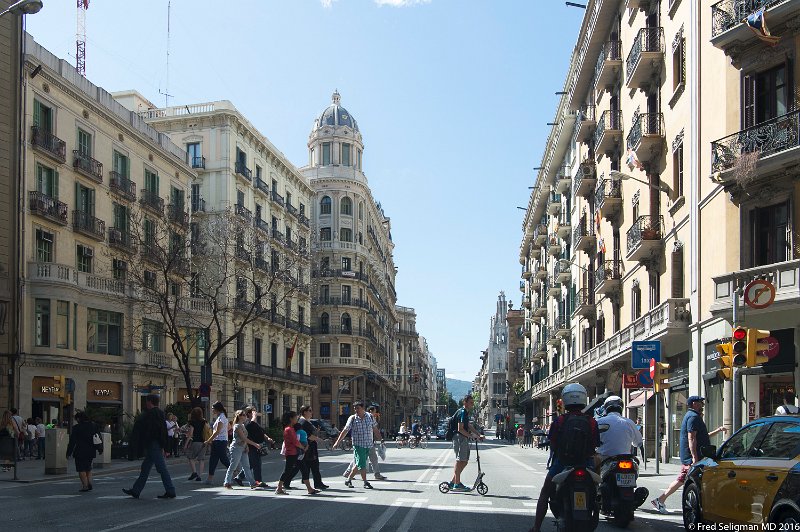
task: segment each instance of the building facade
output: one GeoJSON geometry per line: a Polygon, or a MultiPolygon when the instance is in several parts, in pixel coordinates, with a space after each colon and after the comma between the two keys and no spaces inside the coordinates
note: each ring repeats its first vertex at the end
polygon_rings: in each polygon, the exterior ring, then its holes
{"type": "Polygon", "coordinates": [[[416,311],[412,308],[396,305],[397,325],[395,375],[395,381],[397,385],[397,398],[395,404],[395,415],[393,419],[391,428],[398,428],[404,420],[409,427],[414,417],[418,416],[421,411],[422,399],[422,386],[420,370],[421,365],[420,361],[423,356],[422,343],[420,336],[416,329],[416,311]]]}

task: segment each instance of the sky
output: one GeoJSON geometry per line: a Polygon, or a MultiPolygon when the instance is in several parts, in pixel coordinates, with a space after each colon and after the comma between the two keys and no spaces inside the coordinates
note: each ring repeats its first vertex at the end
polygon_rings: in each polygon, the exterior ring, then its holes
{"type": "MultiPolygon", "coordinates": [[[[490,321],[501,289],[517,309],[521,305],[519,250],[526,204],[553,117],[584,11],[555,0],[390,0],[171,0],[167,37],[168,0],[91,0],[87,13],[86,78],[110,92],[135,88],[158,106],[164,106],[167,92],[170,106],[227,99],[299,168],[308,162],[307,142],[313,121],[330,103],[334,89],[341,93],[341,103],[358,122],[365,146],[363,166],[374,196],[392,221],[398,304],[417,309],[417,328],[448,377],[471,381],[480,369],[480,355],[490,342],[490,321]]],[[[41,12],[26,17],[27,30],[44,48],[75,65],[76,0],[45,0],[41,12]]]]}

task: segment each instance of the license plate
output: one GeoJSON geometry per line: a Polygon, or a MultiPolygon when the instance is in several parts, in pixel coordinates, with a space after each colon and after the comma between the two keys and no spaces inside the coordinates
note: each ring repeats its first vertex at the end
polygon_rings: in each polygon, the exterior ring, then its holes
{"type": "Polygon", "coordinates": [[[630,487],[635,486],[636,482],[636,478],[635,474],[631,474],[617,473],[616,476],[616,480],[617,486],[622,487],[630,487]]]}
{"type": "Polygon", "coordinates": [[[586,510],[586,493],[578,491],[573,493],[573,503],[574,501],[573,508],[575,510],[586,510]]]}

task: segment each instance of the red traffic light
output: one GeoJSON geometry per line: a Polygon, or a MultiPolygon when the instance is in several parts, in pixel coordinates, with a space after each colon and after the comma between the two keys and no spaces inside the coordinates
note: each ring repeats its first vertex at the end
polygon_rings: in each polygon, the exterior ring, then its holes
{"type": "Polygon", "coordinates": [[[733,330],[733,339],[738,341],[743,340],[745,340],[747,336],[747,330],[744,328],[738,327],[733,330]]]}

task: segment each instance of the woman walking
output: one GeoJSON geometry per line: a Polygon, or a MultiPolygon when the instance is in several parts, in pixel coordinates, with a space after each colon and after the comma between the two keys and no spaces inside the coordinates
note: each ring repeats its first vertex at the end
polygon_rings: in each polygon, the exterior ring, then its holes
{"type": "MultiPolygon", "coordinates": [[[[283,438],[283,444],[281,454],[285,456],[285,466],[284,471],[279,481],[275,494],[287,494],[283,486],[289,484],[294,473],[297,462],[299,450],[305,450],[298,438],[294,426],[297,421],[297,414],[293,411],[288,411],[283,414],[282,419],[282,423],[284,427],[283,438]]],[[[308,484],[309,494],[317,493],[318,491],[311,488],[308,484]]]]}
{"type": "Polygon", "coordinates": [[[251,490],[257,489],[260,485],[254,478],[250,467],[248,455],[248,445],[258,445],[247,437],[247,431],[245,427],[246,417],[243,410],[239,410],[234,413],[233,422],[232,440],[229,448],[230,454],[230,463],[227,470],[223,486],[227,489],[233,489],[231,482],[240,465],[247,480],[251,490]]]}
{"type": "Polygon", "coordinates": [[[226,467],[230,467],[227,444],[228,444],[228,429],[229,423],[224,406],[221,402],[217,401],[212,406],[212,413],[217,416],[214,422],[212,435],[204,441],[211,449],[209,463],[209,469],[206,484],[212,484],[214,475],[218,462],[220,462],[226,467]]]}
{"type": "Polygon", "coordinates": [[[97,451],[94,441],[94,436],[98,432],[95,426],[84,412],[79,411],[75,414],[75,418],[78,423],[72,428],[66,453],[67,459],[74,455],[76,472],[78,472],[82,487],[79,492],[87,492],[92,490],[92,463],[97,451]]]}
{"type": "Polygon", "coordinates": [[[190,467],[192,472],[188,480],[200,481],[203,473],[208,448],[205,443],[205,437],[212,435],[212,430],[205,419],[201,408],[196,407],[191,410],[188,426],[188,430],[184,452],[187,456],[190,467]]]}
{"type": "MultiPolygon", "coordinates": [[[[17,433],[15,425],[12,418],[12,414],[9,410],[5,410],[0,421],[0,437],[11,437],[15,443],[17,440],[17,433]]],[[[7,472],[10,470],[10,466],[4,465],[2,468],[2,472],[7,472]]]]}

